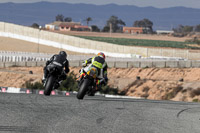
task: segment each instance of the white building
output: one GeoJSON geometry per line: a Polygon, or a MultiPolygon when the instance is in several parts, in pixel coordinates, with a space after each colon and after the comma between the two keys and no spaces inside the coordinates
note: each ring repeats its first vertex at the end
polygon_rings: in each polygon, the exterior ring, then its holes
{"type": "Polygon", "coordinates": [[[161,30],[156,30],[156,33],[159,34],[171,34],[175,32],[173,31],[161,30]]]}

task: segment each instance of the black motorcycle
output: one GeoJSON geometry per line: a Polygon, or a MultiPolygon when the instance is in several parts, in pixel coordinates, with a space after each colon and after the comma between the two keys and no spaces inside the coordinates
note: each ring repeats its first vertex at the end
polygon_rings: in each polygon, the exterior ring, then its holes
{"type": "Polygon", "coordinates": [[[100,82],[102,82],[103,78],[101,80],[99,79],[101,78],[97,77],[98,73],[96,68],[94,67],[92,67],[90,66],[87,71],[87,72],[82,69],[84,71],[80,72],[82,73],[82,76],[79,83],[78,88],[77,98],[79,99],[83,99],[86,94],[88,94],[90,96],[94,96],[95,91],[96,93],[96,88],[100,82]]]}
{"type": "Polygon", "coordinates": [[[62,72],[59,70],[63,70],[59,68],[59,66],[53,64],[49,64],[51,65],[48,65],[46,69],[48,70],[49,74],[48,74],[46,79],[44,83],[44,87],[45,87],[44,91],[44,95],[48,96],[50,95],[52,90],[57,89],[59,86],[60,76],[62,72]]]}

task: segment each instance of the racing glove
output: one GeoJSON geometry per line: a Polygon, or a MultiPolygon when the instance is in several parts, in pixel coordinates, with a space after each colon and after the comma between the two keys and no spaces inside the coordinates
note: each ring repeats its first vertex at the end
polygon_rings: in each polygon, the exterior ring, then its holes
{"type": "Polygon", "coordinates": [[[84,67],[88,66],[87,65],[87,60],[83,62],[82,65],[84,67]]]}

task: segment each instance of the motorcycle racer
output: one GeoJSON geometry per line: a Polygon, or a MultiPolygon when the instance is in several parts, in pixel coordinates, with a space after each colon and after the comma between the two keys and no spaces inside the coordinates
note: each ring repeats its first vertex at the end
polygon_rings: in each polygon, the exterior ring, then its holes
{"type": "MultiPolygon", "coordinates": [[[[46,63],[46,65],[43,70],[44,70],[44,76],[42,82],[44,83],[49,73],[49,69],[47,68],[53,67],[57,67],[59,69],[60,73],[60,77],[59,81],[60,80],[59,82],[66,79],[66,74],[70,71],[69,68],[69,63],[67,59],[66,60],[67,56],[67,55],[65,51],[60,51],[59,54],[56,54],[51,57],[50,60],[49,59],[46,63]]],[[[56,88],[57,88],[60,86],[58,85],[56,88]]]]}
{"type": "MultiPolygon", "coordinates": [[[[107,63],[105,60],[105,54],[103,52],[99,52],[97,55],[84,61],[82,65],[84,67],[85,67],[89,64],[90,64],[94,67],[97,68],[98,74],[99,75],[103,74],[102,75],[103,79],[100,81],[98,81],[99,86],[101,84],[102,84],[106,85],[108,80],[107,73],[107,66],[108,68],[107,63]],[[101,73],[101,70],[103,70],[103,73],[101,73]]],[[[78,79],[79,82],[83,77],[84,73],[84,72],[82,68],[80,76],[78,79]]]]}

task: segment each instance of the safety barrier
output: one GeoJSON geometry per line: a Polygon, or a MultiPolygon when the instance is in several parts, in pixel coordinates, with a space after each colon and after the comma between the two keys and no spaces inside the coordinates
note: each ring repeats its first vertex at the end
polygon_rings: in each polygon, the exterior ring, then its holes
{"type": "MultiPolygon", "coordinates": [[[[3,93],[21,93],[32,94],[36,94],[43,95],[44,94],[44,90],[37,90],[25,88],[8,87],[0,87],[0,92],[3,93]]],[[[57,90],[53,90],[51,93],[51,95],[59,95],[68,96],[72,94],[74,92],[61,91],[57,90]]]]}
{"type": "Polygon", "coordinates": [[[15,56],[1,56],[0,54],[0,62],[20,62],[35,61],[46,61],[50,58],[43,58],[33,57],[29,57],[15,56]]]}
{"type": "MultiPolygon", "coordinates": [[[[32,89],[23,88],[7,87],[0,87],[0,93],[20,93],[31,94],[44,95],[44,90],[40,90],[32,89]]],[[[100,96],[108,98],[118,98],[122,99],[123,98],[128,99],[126,98],[131,99],[145,99],[142,97],[135,97],[116,95],[102,94],[98,92],[94,94],[96,95],[94,96],[100,96]]],[[[52,92],[51,90],[51,95],[59,95],[66,96],[77,95],[77,92],[75,91],[71,92],[73,91],[68,92],[68,91],[53,90],[52,92]]]]}
{"type": "Polygon", "coordinates": [[[0,51],[0,62],[20,62],[35,61],[46,61],[53,55],[40,53],[36,53],[20,52],[4,51],[3,51],[0,51]]]}
{"type": "MultiPolygon", "coordinates": [[[[46,61],[54,54],[38,53],[22,52],[4,51],[0,51],[0,62],[20,62],[37,61],[46,61]]],[[[174,57],[154,56],[150,56],[152,57],[144,58],[122,58],[106,57],[106,61],[126,61],[128,62],[141,60],[145,61],[146,60],[150,61],[153,60],[170,60],[175,61],[182,60],[186,60],[186,59],[174,57]]],[[[85,55],[68,55],[68,60],[79,60],[81,61],[92,57],[93,56],[85,55]]]]}
{"type": "MultiPolygon", "coordinates": [[[[154,67],[159,68],[199,68],[200,66],[200,61],[133,61],[129,62],[125,61],[108,61],[107,63],[109,68],[150,68],[154,67]]],[[[22,67],[33,67],[40,66],[42,67],[46,65],[45,61],[39,61],[33,62],[35,61],[31,61],[27,62],[0,62],[0,68],[9,67],[19,66],[22,67]]],[[[81,67],[82,63],[82,61],[76,60],[70,60],[69,63],[70,66],[73,67],[81,67]]]]}

